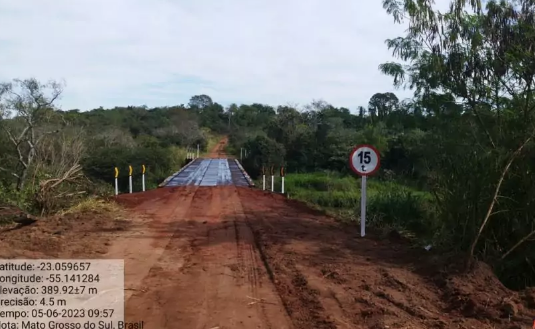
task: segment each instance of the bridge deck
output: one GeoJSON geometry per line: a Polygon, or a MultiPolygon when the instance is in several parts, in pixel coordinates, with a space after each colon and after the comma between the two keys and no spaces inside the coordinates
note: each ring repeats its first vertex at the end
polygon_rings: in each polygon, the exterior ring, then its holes
{"type": "Polygon", "coordinates": [[[190,185],[201,186],[222,186],[226,185],[247,186],[251,186],[246,175],[235,160],[227,159],[203,159],[199,158],[194,160],[184,169],[166,180],[165,186],[186,186],[190,185]]]}

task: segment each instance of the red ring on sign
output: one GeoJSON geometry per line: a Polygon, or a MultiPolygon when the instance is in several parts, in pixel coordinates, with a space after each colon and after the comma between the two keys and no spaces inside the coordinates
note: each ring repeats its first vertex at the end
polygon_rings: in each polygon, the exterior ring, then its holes
{"type": "Polygon", "coordinates": [[[369,176],[375,174],[380,168],[381,160],[379,151],[373,146],[368,144],[362,144],[355,147],[354,147],[350,154],[349,159],[349,165],[353,172],[360,176],[369,176]],[[377,165],[376,167],[373,171],[366,173],[359,172],[353,165],[352,160],[354,153],[359,149],[364,147],[366,147],[371,149],[376,153],[377,157],[377,165]]]}

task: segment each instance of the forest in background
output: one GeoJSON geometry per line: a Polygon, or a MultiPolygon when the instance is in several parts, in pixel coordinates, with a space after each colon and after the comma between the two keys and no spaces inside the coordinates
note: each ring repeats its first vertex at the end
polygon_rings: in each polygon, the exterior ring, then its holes
{"type": "Polygon", "coordinates": [[[369,209],[372,225],[396,227],[422,238],[438,250],[465,253],[468,259],[476,258],[488,262],[509,287],[516,288],[535,284],[534,244],[535,186],[534,102],[535,50],[535,6],[532,2],[489,1],[485,9],[473,14],[457,11],[441,14],[429,8],[427,2],[384,0],[384,7],[398,23],[409,22],[407,34],[387,41],[387,46],[400,61],[381,64],[380,71],[393,77],[394,85],[414,89],[414,98],[399,100],[394,93],[377,92],[365,107],[358,107],[355,113],[320,100],[305,106],[231,105],[225,108],[206,95],[193,96],[189,104],[164,108],[130,107],[87,111],[56,111],[54,104],[62,89],[56,82],[44,84],[32,79],[1,84],[0,197],[27,210],[52,212],[89,195],[108,195],[112,193],[113,167],[120,166],[124,191],[126,168],[130,164],[137,168],[144,164],[148,167],[148,188],[154,187],[183,164],[186,148],[200,144],[204,151],[214,135],[230,134],[229,151],[239,158],[241,147],[248,151],[243,163],[249,173],[257,179],[263,165],[286,166],[288,174],[288,192],[325,208],[343,210],[350,219],[358,219],[358,181],[349,173],[348,155],[354,144],[367,143],[375,145],[382,154],[382,169],[370,182],[371,195],[369,209]]]}

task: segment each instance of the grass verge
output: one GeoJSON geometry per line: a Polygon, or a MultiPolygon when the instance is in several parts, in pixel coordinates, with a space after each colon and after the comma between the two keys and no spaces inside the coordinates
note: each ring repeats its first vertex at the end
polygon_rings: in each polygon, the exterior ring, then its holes
{"type": "MultiPolygon", "coordinates": [[[[393,228],[408,235],[417,236],[426,242],[430,241],[439,229],[436,212],[431,194],[393,181],[382,181],[371,176],[367,183],[367,225],[377,228],[393,228]]],[[[360,208],[361,184],[360,179],[350,176],[343,176],[337,173],[308,173],[306,174],[290,174],[285,177],[285,192],[293,199],[301,200],[322,210],[344,221],[360,221],[360,208]]],[[[275,191],[281,192],[281,177],[275,177],[275,191]]],[[[266,188],[271,190],[271,177],[266,177],[266,188]]],[[[262,188],[263,183],[261,178],[255,182],[258,187],[262,188]]]]}

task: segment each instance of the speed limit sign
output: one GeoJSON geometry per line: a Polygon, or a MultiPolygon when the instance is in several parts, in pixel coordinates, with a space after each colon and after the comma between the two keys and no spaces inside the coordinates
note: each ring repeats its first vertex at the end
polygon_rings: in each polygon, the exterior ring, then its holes
{"type": "Polygon", "coordinates": [[[372,175],[377,172],[380,166],[380,157],[379,153],[376,148],[370,145],[364,144],[355,147],[351,153],[350,158],[350,166],[353,171],[357,174],[361,176],[367,176],[372,175]]]}
{"type": "Polygon", "coordinates": [[[380,167],[380,154],[375,147],[367,144],[363,144],[355,147],[350,154],[349,161],[350,167],[356,174],[361,176],[361,215],[360,219],[361,229],[361,237],[365,237],[366,209],[366,205],[367,197],[366,192],[367,176],[372,175],[378,171],[380,167]]]}

